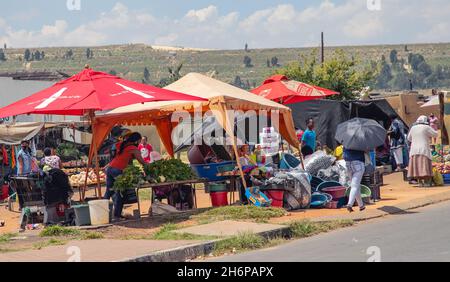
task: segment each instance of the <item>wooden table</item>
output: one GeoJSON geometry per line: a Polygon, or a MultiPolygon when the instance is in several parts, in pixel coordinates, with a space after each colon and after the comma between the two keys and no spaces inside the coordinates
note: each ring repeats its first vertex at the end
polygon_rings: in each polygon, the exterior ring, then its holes
{"type": "MultiPolygon", "coordinates": [[[[224,172],[216,174],[217,177],[225,177],[229,179],[230,181],[231,187],[230,200],[230,204],[234,203],[235,199],[235,197],[234,192],[239,191],[239,199],[242,204],[243,200],[241,192],[237,188],[241,178],[239,171],[226,171],[228,172],[224,172]]],[[[247,175],[254,176],[258,176],[259,172],[257,173],[252,170],[251,172],[246,174],[247,175]]]]}
{"type": "Polygon", "coordinates": [[[198,184],[205,184],[211,182],[210,180],[203,178],[198,179],[188,180],[182,181],[168,182],[160,183],[156,183],[152,184],[148,183],[141,185],[136,188],[137,202],[138,206],[139,216],[142,216],[141,211],[139,195],[139,190],[142,189],[152,189],[152,193],[151,202],[152,204],[154,201],[154,195],[153,190],[154,188],[165,187],[170,187],[170,190],[173,190],[176,186],[183,185],[190,185],[192,189],[191,188],[194,204],[194,208],[197,208],[197,203],[195,185],[198,184]]]}

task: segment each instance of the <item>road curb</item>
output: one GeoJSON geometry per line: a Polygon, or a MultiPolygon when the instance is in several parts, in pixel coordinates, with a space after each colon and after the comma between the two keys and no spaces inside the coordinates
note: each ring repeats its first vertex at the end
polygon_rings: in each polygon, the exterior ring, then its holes
{"type": "MultiPolygon", "coordinates": [[[[219,242],[228,239],[226,238],[221,239],[213,240],[175,248],[171,249],[154,252],[147,255],[140,256],[132,258],[128,258],[118,261],[121,262],[180,262],[196,258],[200,256],[206,256],[210,254],[214,249],[215,245],[219,242]]],[[[263,237],[269,239],[282,236],[286,237],[290,236],[290,228],[288,226],[261,232],[255,234],[263,237]]]]}
{"type": "MultiPolygon", "coordinates": [[[[409,210],[418,208],[450,200],[450,190],[438,194],[420,198],[401,203],[395,206],[383,206],[375,210],[370,211],[370,213],[360,214],[356,212],[348,216],[333,216],[311,219],[310,220],[314,222],[323,222],[335,220],[343,220],[364,221],[384,217],[390,215],[403,213],[409,210]]],[[[183,246],[171,249],[158,251],[142,256],[120,260],[120,262],[180,262],[196,258],[200,256],[206,256],[213,252],[214,247],[217,243],[226,239],[227,238],[220,239],[183,246]]],[[[268,239],[276,237],[289,237],[291,233],[290,228],[288,226],[257,233],[254,233],[268,239]]]]}
{"type": "Polygon", "coordinates": [[[446,201],[450,201],[450,189],[441,193],[424,197],[419,198],[400,203],[394,206],[382,206],[374,210],[369,211],[366,213],[361,213],[355,212],[351,214],[343,216],[342,215],[336,216],[328,216],[312,219],[310,221],[319,222],[323,222],[333,220],[345,220],[364,221],[384,217],[389,215],[405,213],[409,210],[424,207],[430,205],[437,204],[446,201]]]}

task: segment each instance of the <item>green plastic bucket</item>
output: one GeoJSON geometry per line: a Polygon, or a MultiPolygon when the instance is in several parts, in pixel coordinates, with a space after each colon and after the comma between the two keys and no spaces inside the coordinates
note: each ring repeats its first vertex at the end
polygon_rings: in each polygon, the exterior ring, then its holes
{"type": "Polygon", "coordinates": [[[218,183],[209,183],[208,186],[209,192],[227,192],[228,190],[226,183],[216,182],[218,183]]]}
{"type": "Polygon", "coordinates": [[[77,226],[90,225],[91,225],[90,214],[89,209],[89,205],[76,205],[71,207],[74,209],[75,215],[75,223],[77,226]]]}

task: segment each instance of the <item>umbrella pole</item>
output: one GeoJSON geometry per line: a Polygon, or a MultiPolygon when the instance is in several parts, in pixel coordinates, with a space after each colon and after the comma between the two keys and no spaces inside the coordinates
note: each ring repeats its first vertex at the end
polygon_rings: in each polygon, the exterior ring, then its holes
{"type": "MultiPolygon", "coordinates": [[[[94,149],[95,167],[95,171],[97,179],[97,186],[96,195],[100,200],[101,198],[101,186],[100,179],[99,168],[98,149],[96,144],[94,141],[94,149]]],[[[94,137],[94,123],[95,115],[93,111],[90,111],[89,115],[90,117],[92,130],[92,134],[94,137]]]]}

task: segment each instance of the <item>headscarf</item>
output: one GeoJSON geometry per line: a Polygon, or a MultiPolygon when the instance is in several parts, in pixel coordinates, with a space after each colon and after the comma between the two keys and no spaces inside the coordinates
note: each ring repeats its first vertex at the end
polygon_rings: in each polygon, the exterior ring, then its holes
{"type": "Polygon", "coordinates": [[[428,124],[428,120],[427,116],[423,115],[419,116],[419,117],[416,122],[416,124],[428,124]]]}

